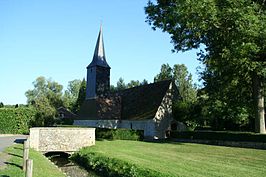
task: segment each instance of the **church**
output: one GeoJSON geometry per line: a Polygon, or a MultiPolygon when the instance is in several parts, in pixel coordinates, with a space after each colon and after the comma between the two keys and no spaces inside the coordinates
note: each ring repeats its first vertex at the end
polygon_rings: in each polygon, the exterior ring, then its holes
{"type": "Polygon", "coordinates": [[[105,54],[102,30],[101,26],[98,37],[92,61],[87,67],[87,75],[86,98],[77,117],[74,121],[74,125],[104,128],[115,129],[120,128],[138,130],[144,130],[144,138],[157,139],[161,139],[166,138],[166,132],[171,129],[171,123],[173,122],[172,113],[172,99],[177,96],[177,89],[174,83],[170,80],[162,81],[135,87],[119,91],[113,92],[110,91],[110,71],[111,67],[108,65],[105,54]]]}

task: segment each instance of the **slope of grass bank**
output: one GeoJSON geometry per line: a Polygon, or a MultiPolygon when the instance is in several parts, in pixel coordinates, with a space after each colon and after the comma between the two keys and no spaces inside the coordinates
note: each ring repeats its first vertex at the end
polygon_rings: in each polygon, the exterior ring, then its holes
{"type": "MultiPolygon", "coordinates": [[[[7,165],[4,169],[0,169],[0,176],[19,177],[24,177],[25,175],[22,169],[23,157],[23,145],[21,144],[16,144],[6,149],[4,153],[9,156],[8,160],[7,161],[7,165]]],[[[50,162],[41,154],[40,153],[33,150],[30,150],[30,154],[28,158],[33,159],[33,176],[40,177],[64,177],[65,175],[55,166],[50,162]]]]}
{"type": "Polygon", "coordinates": [[[155,143],[121,140],[114,141],[97,141],[95,146],[83,149],[77,154],[81,157],[85,157],[88,154],[96,154],[104,157],[101,159],[116,159],[144,168],[157,171],[167,176],[185,176],[189,177],[194,176],[212,176],[226,176],[230,177],[235,176],[236,177],[265,176],[266,172],[265,163],[266,165],[266,151],[264,150],[225,147],[206,145],[183,143],[155,143]]]}

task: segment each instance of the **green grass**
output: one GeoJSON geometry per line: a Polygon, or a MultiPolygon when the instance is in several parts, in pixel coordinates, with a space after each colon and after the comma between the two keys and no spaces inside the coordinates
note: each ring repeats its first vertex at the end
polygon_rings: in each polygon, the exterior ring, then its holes
{"type": "Polygon", "coordinates": [[[130,163],[133,163],[144,168],[147,168],[162,172],[166,176],[185,176],[189,177],[194,176],[201,177],[212,176],[210,177],[219,176],[226,176],[230,177],[234,176],[245,177],[265,176],[266,172],[266,151],[262,150],[239,148],[226,147],[206,145],[183,143],[155,143],[119,140],[114,141],[97,141],[95,146],[87,148],[81,150],[81,154],[89,152],[97,152],[107,157],[121,159],[130,163]]]}
{"type": "MultiPolygon", "coordinates": [[[[16,144],[6,149],[4,153],[0,155],[6,154],[10,155],[8,161],[7,159],[8,164],[7,165],[4,169],[0,169],[0,176],[11,177],[24,177],[24,172],[22,171],[23,153],[23,145],[21,144],[16,144]]],[[[65,175],[56,167],[50,162],[41,154],[31,149],[30,152],[29,158],[34,160],[33,161],[33,176],[36,177],[64,177],[65,175]]]]}

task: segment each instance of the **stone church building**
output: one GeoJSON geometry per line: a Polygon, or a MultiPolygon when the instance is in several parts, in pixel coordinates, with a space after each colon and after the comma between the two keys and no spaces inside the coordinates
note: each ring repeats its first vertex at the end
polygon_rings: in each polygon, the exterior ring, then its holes
{"type": "Polygon", "coordinates": [[[146,138],[161,139],[166,137],[166,131],[170,129],[173,121],[172,114],[172,101],[174,96],[177,96],[177,89],[175,85],[172,81],[168,80],[149,84],[135,87],[115,92],[110,92],[110,67],[107,62],[104,49],[103,36],[101,27],[98,37],[92,61],[87,67],[87,77],[86,98],[77,117],[74,121],[74,125],[78,125],[94,127],[108,128],[112,129],[121,128],[139,130],[144,130],[144,137],[146,138]]]}

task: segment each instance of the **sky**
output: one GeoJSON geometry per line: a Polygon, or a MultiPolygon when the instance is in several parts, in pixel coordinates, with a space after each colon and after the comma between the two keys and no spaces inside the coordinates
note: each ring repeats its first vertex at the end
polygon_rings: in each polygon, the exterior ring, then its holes
{"type": "Polygon", "coordinates": [[[91,0],[47,0],[43,1],[31,0],[0,0],[0,102],[6,104],[26,104],[25,92],[33,87],[32,83],[37,77],[42,76],[49,78],[63,85],[66,90],[69,81],[76,79],[81,79],[86,78],[86,66],[91,62],[100,26],[102,23],[106,58],[108,63],[111,67],[111,84],[115,85],[121,76],[127,84],[131,80],[141,80],[145,79],[152,83],[155,75],[159,73],[162,64],[169,63],[171,67],[175,64],[185,64],[189,72],[193,74],[193,79],[196,83],[198,78],[196,69],[199,65],[196,54],[196,50],[186,52],[172,53],[173,46],[170,42],[170,36],[160,30],[153,31],[146,21],[146,16],[144,10],[148,0],[99,0],[95,1],[91,0]]]}

